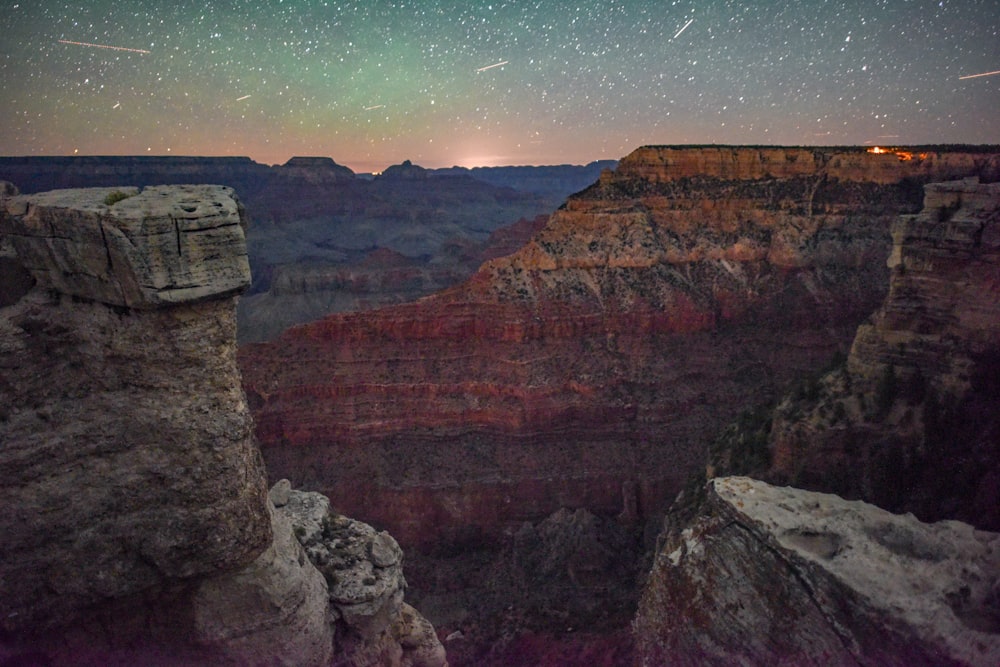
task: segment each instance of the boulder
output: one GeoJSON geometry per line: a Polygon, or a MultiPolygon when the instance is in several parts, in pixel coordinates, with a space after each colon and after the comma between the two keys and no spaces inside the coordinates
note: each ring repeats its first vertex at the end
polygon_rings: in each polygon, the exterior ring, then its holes
{"type": "Polygon", "coordinates": [[[773,486],[745,477],[727,477],[710,481],[704,506],[695,521],[669,533],[659,548],[634,626],[642,664],[711,665],[1000,665],[1000,536],[952,520],[926,525],[910,515],[896,515],[859,501],[846,501],[836,496],[773,486]]]}

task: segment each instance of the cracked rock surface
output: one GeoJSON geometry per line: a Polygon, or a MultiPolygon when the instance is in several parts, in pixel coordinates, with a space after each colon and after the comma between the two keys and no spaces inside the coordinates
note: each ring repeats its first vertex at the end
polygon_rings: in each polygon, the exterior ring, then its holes
{"type": "Polygon", "coordinates": [[[27,269],[36,276],[41,286],[72,296],[96,300],[114,306],[146,309],[235,295],[249,287],[250,276],[241,206],[232,188],[214,185],[176,185],[168,186],[70,189],[15,196],[5,200],[4,231],[27,269]]]}
{"type": "Polygon", "coordinates": [[[634,626],[643,664],[752,665],[756,664],[821,665],[1000,665],[1000,536],[952,520],[926,525],[910,515],[895,515],[859,501],[846,501],[836,496],[776,487],[749,478],[726,477],[709,482],[706,501],[699,516],[682,529],[672,531],[660,546],[634,626]]]}

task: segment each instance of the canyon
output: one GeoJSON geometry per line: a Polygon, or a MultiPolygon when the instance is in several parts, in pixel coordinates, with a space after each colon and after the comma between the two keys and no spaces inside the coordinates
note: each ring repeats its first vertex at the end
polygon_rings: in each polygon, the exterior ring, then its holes
{"type": "Polygon", "coordinates": [[[444,631],[461,630],[466,640],[448,645],[453,664],[503,664],[510,659],[550,665],[577,660],[610,665],[629,661],[628,621],[606,610],[633,608],[661,517],[679,491],[703,480],[709,445],[721,429],[748,409],[772,402],[848,350],[859,325],[878,308],[887,293],[892,224],[898,215],[921,211],[925,182],[977,176],[989,181],[1000,178],[1000,154],[984,150],[873,152],[862,149],[697,148],[645,147],[624,158],[591,187],[569,198],[522,249],[486,263],[468,282],[411,304],[335,316],[289,330],[270,344],[242,346],[239,358],[265,458],[272,473],[324,491],[338,509],[390,529],[409,551],[415,597],[444,631]],[[517,594],[494,595],[473,572],[542,558],[517,535],[540,534],[561,508],[587,511],[603,526],[597,531],[569,521],[561,558],[542,546],[544,568],[517,571],[517,594]],[[597,560],[590,575],[625,595],[617,601],[573,574],[574,551],[599,554],[613,534],[619,566],[597,560]],[[508,609],[549,595],[563,615],[540,603],[513,619],[508,609]],[[567,589],[593,595],[589,604],[566,594],[567,589]]]}
{"type": "MultiPolygon", "coordinates": [[[[133,659],[151,646],[191,663],[244,663],[279,654],[295,663],[444,665],[487,665],[719,664],[792,661],[796,664],[994,664],[999,654],[996,541],[998,494],[996,377],[1000,152],[990,147],[915,147],[903,149],[651,146],[637,149],[550,215],[494,231],[481,267],[467,281],[410,303],[324,317],[265,342],[235,346],[234,297],[248,288],[247,211],[232,190],[215,186],[127,187],[17,197],[6,184],[0,243],[3,414],[5,488],[18,510],[4,518],[5,604],[0,658],[21,659],[40,638],[46,655],[64,659],[94,635],[102,658],[133,659]],[[873,505],[728,475],[744,475],[859,499],[914,516],[893,515],[873,505]]],[[[401,187],[430,180],[427,170],[405,162],[382,176],[401,187]]],[[[365,261],[405,271],[407,255],[379,246],[365,261]]],[[[298,159],[299,183],[329,160],[298,159]]],[[[361,274],[323,269],[343,282],[361,274]]]]}
{"type": "Polygon", "coordinates": [[[995,179],[1000,170],[996,152],[932,152],[910,159],[858,150],[651,147],[638,149],[553,214],[544,228],[516,253],[487,262],[468,282],[411,304],[334,316],[287,331],[272,343],[242,346],[239,357],[263,452],[272,473],[329,494],[336,507],[389,528],[403,544],[421,548],[444,539],[458,543],[491,540],[563,507],[582,507],[607,517],[633,506],[635,518],[657,517],[706,458],[706,442],[745,407],[780,396],[793,382],[848,348],[859,323],[880,305],[886,290],[891,221],[899,214],[921,209],[922,182],[975,175],[995,179]]]}

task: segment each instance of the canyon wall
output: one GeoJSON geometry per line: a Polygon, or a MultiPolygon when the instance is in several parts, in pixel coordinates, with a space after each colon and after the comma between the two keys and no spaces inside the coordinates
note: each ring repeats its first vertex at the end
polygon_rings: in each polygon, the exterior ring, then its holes
{"type": "Polygon", "coordinates": [[[284,665],[373,664],[354,647],[361,644],[392,658],[380,664],[444,666],[444,654],[430,626],[402,601],[401,557],[391,537],[345,518],[337,526],[387,544],[395,558],[375,558],[371,549],[342,567],[344,579],[359,582],[332,601],[330,585],[301,542],[310,535],[297,515],[276,509],[267,492],[266,477],[236,363],[236,297],[250,282],[242,209],[231,188],[204,185],[67,190],[20,196],[4,184],[0,213],[0,482],[6,503],[0,517],[0,662],[7,664],[284,665]],[[366,581],[380,567],[393,581],[374,594],[366,581]],[[381,620],[359,625],[363,610],[348,618],[352,605],[362,605],[381,620]]]}
{"type": "Polygon", "coordinates": [[[845,365],[814,381],[809,391],[795,393],[778,404],[768,438],[770,467],[764,474],[768,479],[865,499],[898,511],[912,511],[925,520],[957,518],[991,530],[1000,530],[1000,457],[996,445],[1000,436],[1000,385],[1000,268],[1000,184],[981,184],[972,179],[927,185],[922,213],[897,219],[892,228],[893,247],[887,263],[892,269],[886,301],[858,330],[845,365]]]}
{"type": "Polygon", "coordinates": [[[1000,154],[986,152],[874,153],[859,149],[653,148],[639,149],[588,189],[572,197],[521,250],[486,263],[467,283],[411,304],[363,313],[342,314],[290,330],[270,344],[242,346],[239,358],[264,455],[273,473],[327,493],[337,509],[390,528],[406,547],[489,542],[527,520],[538,520],[562,507],[582,507],[608,517],[630,506],[637,520],[662,512],[691,472],[703,467],[706,441],[744,407],[779,396],[795,380],[847,348],[858,324],[880,304],[885,291],[892,219],[921,209],[923,181],[974,175],[1000,177],[1000,154]]]}
{"type": "Polygon", "coordinates": [[[1000,659],[1000,534],[978,531],[957,521],[923,524],[910,515],[894,515],[876,507],[830,495],[776,487],[744,477],[724,477],[710,481],[703,506],[695,520],[664,535],[633,626],[642,665],[900,665],[995,665],[1000,659]]]}

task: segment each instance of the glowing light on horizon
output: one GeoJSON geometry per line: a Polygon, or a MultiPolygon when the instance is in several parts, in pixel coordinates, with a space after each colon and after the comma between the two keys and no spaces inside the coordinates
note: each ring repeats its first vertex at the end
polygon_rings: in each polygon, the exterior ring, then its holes
{"type": "Polygon", "coordinates": [[[149,54],[152,52],[148,50],[127,47],[108,45],[83,42],[59,39],[59,43],[103,49],[138,53],[143,54],[149,54]]]}
{"type": "Polygon", "coordinates": [[[962,76],[958,77],[960,80],[976,78],[981,77],[991,76],[995,75],[1000,74],[1000,70],[995,70],[997,71],[993,71],[975,74],[962,76]]]}

